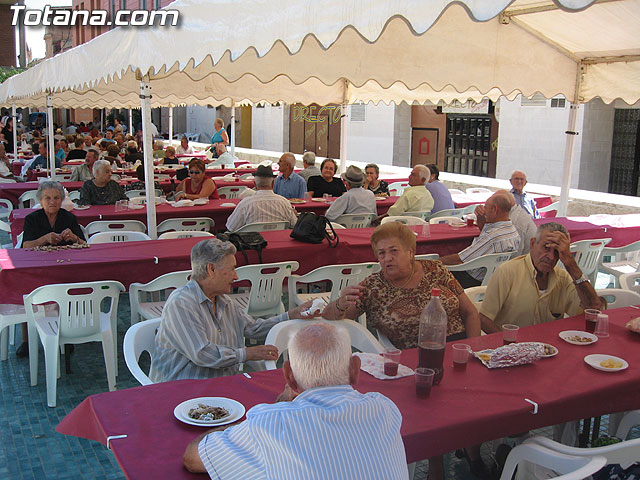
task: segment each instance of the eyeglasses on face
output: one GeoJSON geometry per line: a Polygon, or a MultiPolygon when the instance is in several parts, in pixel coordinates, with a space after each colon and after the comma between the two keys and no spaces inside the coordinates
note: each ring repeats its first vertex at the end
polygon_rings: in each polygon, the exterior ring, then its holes
{"type": "Polygon", "coordinates": [[[201,171],[197,170],[190,170],[189,173],[191,175],[196,175],[202,173],[201,171]]]}

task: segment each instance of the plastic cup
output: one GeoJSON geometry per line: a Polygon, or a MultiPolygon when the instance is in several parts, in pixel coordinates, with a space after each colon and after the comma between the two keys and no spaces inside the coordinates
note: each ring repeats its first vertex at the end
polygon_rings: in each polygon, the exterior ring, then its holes
{"type": "Polygon", "coordinates": [[[400,361],[401,351],[397,349],[388,349],[383,353],[384,363],[384,374],[392,377],[397,375],[399,362],[400,361]]]}
{"type": "Polygon", "coordinates": [[[471,349],[469,345],[465,344],[455,344],[452,346],[453,352],[453,364],[454,370],[465,370],[470,356],[471,349]]]}
{"type": "Polygon", "coordinates": [[[421,228],[420,235],[424,237],[426,237],[430,236],[430,224],[427,223],[426,225],[422,225],[421,228]]]}
{"type": "Polygon", "coordinates": [[[505,324],[502,326],[503,332],[503,344],[506,345],[517,342],[517,337],[519,326],[512,324],[505,324]]]}
{"type": "Polygon", "coordinates": [[[426,398],[430,396],[432,386],[435,373],[435,370],[428,368],[416,368],[415,373],[415,378],[416,396],[419,398],[426,398]]]}
{"type": "Polygon", "coordinates": [[[596,327],[597,319],[598,315],[601,314],[601,311],[596,309],[587,309],[584,311],[585,321],[585,331],[590,333],[594,333],[596,327]]]}
{"type": "Polygon", "coordinates": [[[600,338],[604,338],[609,337],[609,319],[608,315],[601,313],[597,315],[597,322],[594,334],[600,338]]]}
{"type": "Polygon", "coordinates": [[[128,209],[128,200],[118,200],[115,205],[115,212],[124,211],[128,209]]]}

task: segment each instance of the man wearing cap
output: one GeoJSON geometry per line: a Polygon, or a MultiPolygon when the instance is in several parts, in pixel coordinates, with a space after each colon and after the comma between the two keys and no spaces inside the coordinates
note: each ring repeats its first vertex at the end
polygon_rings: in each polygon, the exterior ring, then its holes
{"type": "Polygon", "coordinates": [[[326,212],[325,215],[328,220],[334,221],[340,216],[344,214],[377,214],[377,209],[375,196],[372,191],[363,188],[365,177],[361,169],[355,166],[350,166],[341,176],[345,183],[347,189],[346,193],[336,199],[326,212]]]}
{"type": "Polygon", "coordinates": [[[281,174],[275,181],[273,189],[275,193],[289,199],[296,198],[305,198],[307,191],[306,183],[304,179],[294,172],[295,162],[296,162],[294,154],[290,152],[285,152],[280,158],[278,163],[281,174]]]}
{"type": "Polygon", "coordinates": [[[271,166],[259,165],[254,175],[254,179],[257,190],[255,194],[242,199],[238,204],[226,222],[226,226],[229,231],[235,231],[247,224],[251,223],[264,222],[287,221],[291,227],[296,223],[297,219],[295,211],[287,199],[273,192],[274,176],[271,166]]]}

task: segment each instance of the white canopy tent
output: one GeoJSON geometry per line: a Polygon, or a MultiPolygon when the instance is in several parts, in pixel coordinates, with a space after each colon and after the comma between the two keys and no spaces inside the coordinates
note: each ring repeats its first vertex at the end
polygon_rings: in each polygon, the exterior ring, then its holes
{"type": "MultiPolygon", "coordinates": [[[[180,27],[115,29],[67,52],[49,59],[0,85],[0,104],[14,102],[27,106],[41,106],[50,93],[53,107],[138,107],[140,87],[150,88],[149,107],[183,104],[222,104],[232,106],[249,102],[352,103],[358,101],[418,103],[488,98],[542,93],[547,98],[563,93],[573,104],[568,131],[574,133],[576,106],[597,97],[608,103],[619,98],[632,105],[640,98],[640,0],[561,0],[551,1],[465,0],[402,0],[391,2],[384,0],[329,0],[321,3],[281,0],[242,2],[179,0],[166,7],[180,12],[180,27]],[[117,54],[104,55],[118,45],[117,54]]],[[[561,202],[567,205],[574,134],[568,136],[561,202]]],[[[342,163],[346,158],[344,144],[341,148],[342,163]]]]}

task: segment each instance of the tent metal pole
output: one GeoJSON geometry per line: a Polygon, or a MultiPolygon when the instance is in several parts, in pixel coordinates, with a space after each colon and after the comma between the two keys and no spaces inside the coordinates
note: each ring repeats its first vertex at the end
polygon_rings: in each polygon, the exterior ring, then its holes
{"type": "Polygon", "coordinates": [[[102,108],[100,112],[100,119],[101,131],[105,131],[104,119],[105,117],[104,113],[104,108],[102,108]]]}
{"type": "Polygon", "coordinates": [[[50,178],[55,181],[56,177],[55,160],[54,141],[53,118],[52,96],[49,93],[46,98],[47,111],[47,115],[48,123],[47,121],[48,139],[48,149],[50,172],[50,178]]]}
{"type": "Polygon", "coordinates": [[[346,171],[347,151],[347,129],[348,107],[347,103],[348,89],[348,80],[344,78],[344,84],[343,101],[341,105],[341,125],[340,152],[339,173],[343,173],[346,171]]]}
{"type": "Polygon", "coordinates": [[[578,134],[576,130],[577,115],[580,104],[580,93],[584,68],[583,64],[577,63],[576,83],[574,97],[570,106],[568,125],[566,133],[563,176],[561,190],[560,200],[558,212],[558,216],[567,216],[568,205],[574,157],[575,138],[578,134]]]}
{"type": "Polygon", "coordinates": [[[169,108],[169,145],[173,144],[172,143],[173,137],[173,108],[171,105],[169,108]]]}
{"type": "Polygon", "coordinates": [[[12,132],[14,149],[13,150],[13,161],[16,162],[18,158],[18,154],[17,133],[17,120],[16,107],[15,102],[12,102],[11,109],[12,107],[11,114],[13,127],[12,132]]]}
{"type": "Polygon", "coordinates": [[[143,136],[143,147],[144,161],[145,179],[147,222],[147,227],[148,235],[153,239],[157,239],[156,210],[155,199],[154,176],[154,168],[152,150],[151,119],[150,91],[149,78],[145,75],[140,82],[140,93],[143,136]]]}
{"type": "Polygon", "coordinates": [[[132,110],[133,109],[129,108],[129,132],[127,132],[131,135],[133,135],[133,123],[132,114],[132,110]]]}
{"type": "Polygon", "coordinates": [[[235,158],[235,118],[236,112],[235,101],[232,105],[231,112],[231,120],[229,136],[230,134],[231,157],[235,158]]]}

